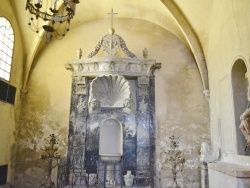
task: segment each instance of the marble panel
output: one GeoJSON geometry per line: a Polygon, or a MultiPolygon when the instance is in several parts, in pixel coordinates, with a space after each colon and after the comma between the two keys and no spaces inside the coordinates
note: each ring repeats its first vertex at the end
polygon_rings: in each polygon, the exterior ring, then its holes
{"type": "MultiPolygon", "coordinates": [[[[154,114],[155,110],[154,103],[154,79],[147,77],[146,82],[147,87],[143,87],[145,79],[140,80],[141,86],[137,85],[138,81],[137,78],[129,78],[129,79],[122,77],[129,86],[128,95],[124,99],[129,97],[134,103],[133,109],[128,105],[113,106],[111,105],[107,106],[102,99],[98,98],[98,92],[93,92],[93,78],[86,78],[86,95],[81,95],[77,94],[77,83],[80,80],[76,77],[73,77],[71,104],[71,110],[69,134],[69,151],[68,158],[70,159],[72,168],[70,169],[75,171],[76,183],[78,186],[82,186],[86,184],[78,175],[82,170],[86,173],[86,177],[93,173],[98,175],[97,185],[102,186],[110,184],[107,178],[107,164],[100,159],[99,152],[100,126],[105,119],[113,118],[120,122],[122,127],[123,141],[123,155],[121,161],[114,166],[114,171],[110,175],[114,178],[116,186],[125,185],[122,179],[123,175],[129,170],[134,174],[134,183],[133,187],[145,187],[154,186],[154,181],[155,171],[154,167],[155,159],[155,125],[154,114]],[[99,105],[91,104],[93,99],[100,100],[99,105]]],[[[110,90],[114,87],[112,86],[109,90],[110,90]]]]}

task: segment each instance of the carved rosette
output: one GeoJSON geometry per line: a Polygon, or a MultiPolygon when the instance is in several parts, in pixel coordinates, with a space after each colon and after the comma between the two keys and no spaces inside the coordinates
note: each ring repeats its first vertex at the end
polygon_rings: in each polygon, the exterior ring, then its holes
{"type": "Polygon", "coordinates": [[[142,76],[142,77],[138,77],[137,82],[138,80],[138,95],[140,96],[144,96],[148,95],[149,78],[150,77],[142,76]]]}
{"type": "Polygon", "coordinates": [[[76,107],[77,107],[77,109],[78,113],[82,113],[83,111],[86,107],[86,103],[82,97],[80,97],[79,101],[76,107]]]}
{"type": "Polygon", "coordinates": [[[102,42],[103,49],[106,53],[108,55],[116,55],[120,49],[120,43],[119,39],[117,35],[106,35],[103,39],[103,44],[102,42]]]}

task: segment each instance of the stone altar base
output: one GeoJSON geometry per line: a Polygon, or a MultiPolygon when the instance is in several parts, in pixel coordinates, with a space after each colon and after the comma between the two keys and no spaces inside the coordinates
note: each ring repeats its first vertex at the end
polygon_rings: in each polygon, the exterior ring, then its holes
{"type": "Polygon", "coordinates": [[[236,164],[223,162],[220,162],[216,163],[208,163],[209,181],[209,187],[212,188],[249,188],[250,186],[250,167],[248,166],[244,166],[236,164]]]}

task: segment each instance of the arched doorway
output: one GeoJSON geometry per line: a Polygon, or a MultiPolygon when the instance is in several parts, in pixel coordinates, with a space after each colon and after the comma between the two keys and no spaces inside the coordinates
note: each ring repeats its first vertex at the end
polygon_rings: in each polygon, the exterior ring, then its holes
{"type": "Polygon", "coordinates": [[[247,69],[245,62],[241,59],[237,59],[234,64],[232,68],[231,76],[232,80],[233,99],[234,105],[235,125],[236,132],[237,148],[237,154],[242,155],[246,154],[245,153],[245,148],[246,140],[244,136],[239,128],[240,122],[240,118],[241,114],[245,111],[248,106],[247,94],[248,80],[246,75],[247,69]]]}

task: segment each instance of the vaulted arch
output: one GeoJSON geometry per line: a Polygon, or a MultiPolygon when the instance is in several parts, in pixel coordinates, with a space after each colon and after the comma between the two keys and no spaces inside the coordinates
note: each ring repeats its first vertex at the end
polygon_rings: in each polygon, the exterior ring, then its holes
{"type": "Polygon", "coordinates": [[[171,0],[161,0],[161,1],[172,14],[174,18],[178,24],[181,30],[186,38],[191,49],[197,64],[201,77],[203,85],[204,91],[205,96],[209,89],[208,78],[208,74],[207,70],[205,57],[202,49],[200,45],[199,41],[188,22],[185,17],[174,2],[171,0]]]}

